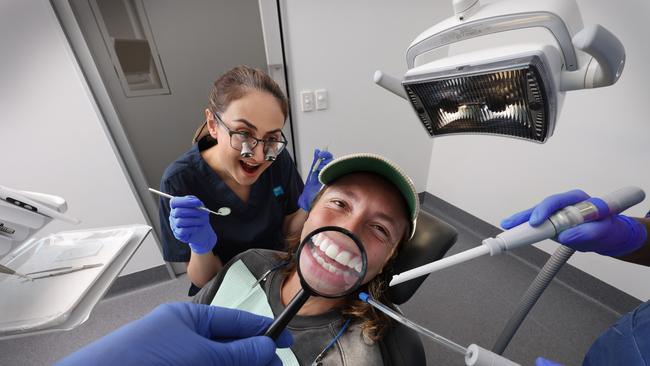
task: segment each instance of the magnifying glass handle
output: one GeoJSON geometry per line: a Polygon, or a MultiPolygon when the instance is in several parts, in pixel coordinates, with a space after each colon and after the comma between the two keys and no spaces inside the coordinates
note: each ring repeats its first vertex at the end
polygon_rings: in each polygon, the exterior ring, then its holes
{"type": "Polygon", "coordinates": [[[285,328],[290,321],[297,313],[311,295],[302,288],[294,297],[290,302],[285,309],[273,322],[264,334],[264,336],[267,336],[275,340],[285,328]]]}

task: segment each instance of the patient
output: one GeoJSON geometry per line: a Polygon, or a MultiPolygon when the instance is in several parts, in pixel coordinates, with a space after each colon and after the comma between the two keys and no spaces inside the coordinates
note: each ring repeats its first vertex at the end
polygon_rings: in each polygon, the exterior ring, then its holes
{"type": "MultiPolygon", "coordinates": [[[[360,239],[367,253],[368,270],[360,290],[370,293],[374,298],[388,305],[392,305],[388,299],[388,284],[393,260],[403,244],[412,236],[419,207],[417,195],[412,181],[394,164],[380,156],[372,154],[355,154],[337,158],[323,169],[319,178],[324,186],[315,199],[299,237],[287,239],[290,249],[288,253],[253,248],[235,257],[194,298],[194,302],[237,308],[272,317],[278,316],[301,287],[296,268],[294,253],[301,240],[314,230],[324,226],[338,226],[348,229],[360,239]]],[[[375,365],[388,364],[388,360],[383,360],[380,347],[382,338],[391,325],[391,320],[368,305],[358,300],[356,292],[344,298],[334,299],[312,296],[288,325],[295,341],[291,349],[277,350],[285,365],[309,365],[313,363],[327,365],[375,365]]]]}

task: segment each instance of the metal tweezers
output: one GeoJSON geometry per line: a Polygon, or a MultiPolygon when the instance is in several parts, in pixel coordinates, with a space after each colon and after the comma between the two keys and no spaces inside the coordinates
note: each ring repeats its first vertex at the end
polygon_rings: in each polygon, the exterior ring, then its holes
{"type": "Polygon", "coordinates": [[[75,272],[87,269],[95,268],[103,266],[103,263],[96,263],[94,264],[90,264],[78,266],[70,266],[54,268],[45,270],[27,273],[26,275],[31,277],[33,279],[37,279],[57,276],[61,275],[75,272]],[[43,274],[39,276],[31,276],[35,274],[43,274]]]}

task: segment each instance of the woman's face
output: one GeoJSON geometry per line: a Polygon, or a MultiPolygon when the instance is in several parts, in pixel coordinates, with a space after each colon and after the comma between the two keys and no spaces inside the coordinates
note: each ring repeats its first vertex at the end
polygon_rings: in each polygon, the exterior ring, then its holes
{"type": "MultiPolygon", "coordinates": [[[[354,173],[342,177],[327,187],[311,210],[302,230],[301,241],[312,231],[323,226],[338,226],[347,229],[360,239],[366,252],[368,261],[367,272],[362,283],[366,283],[379,274],[396,249],[408,226],[405,204],[400,194],[392,184],[377,175],[366,173],[354,173]]],[[[323,268],[316,268],[316,272],[320,272],[321,276],[332,277],[331,281],[337,281],[331,276],[342,272],[333,267],[345,268],[333,262],[341,253],[345,245],[338,245],[334,251],[329,247],[335,239],[329,242],[325,251],[320,250],[324,247],[319,244],[315,254],[309,252],[308,255],[316,256],[323,268]],[[322,265],[323,258],[332,265],[322,265]]],[[[354,267],[354,255],[343,254],[348,267],[354,267]]],[[[349,279],[342,278],[341,281],[349,282],[349,279]]]]}
{"type": "MultiPolygon", "coordinates": [[[[272,137],[280,137],[285,117],[276,98],[269,93],[252,89],[242,97],[231,102],[226,109],[220,116],[225,125],[233,132],[243,132],[259,139],[266,139],[272,137]]],[[[249,186],[253,184],[272,162],[265,160],[262,142],[253,149],[253,156],[248,158],[241,157],[241,152],[231,147],[229,131],[217,121],[210,110],[206,109],[206,118],[211,136],[217,140],[218,144],[214,147],[220,167],[226,175],[240,185],[249,186]]]]}

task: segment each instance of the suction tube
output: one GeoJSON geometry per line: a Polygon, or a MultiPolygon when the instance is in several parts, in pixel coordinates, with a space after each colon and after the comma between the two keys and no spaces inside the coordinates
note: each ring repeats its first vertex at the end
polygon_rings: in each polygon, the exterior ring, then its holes
{"type": "Polygon", "coordinates": [[[411,321],[401,314],[376,301],[367,293],[361,292],[358,296],[363,301],[371,305],[396,321],[425,336],[455,352],[462,354],[465,358],[465,362],[466,366],[521,366],[510,360],[491,351],[485,349],[475,344],[472,344],[466,348],[411,321]]]}

